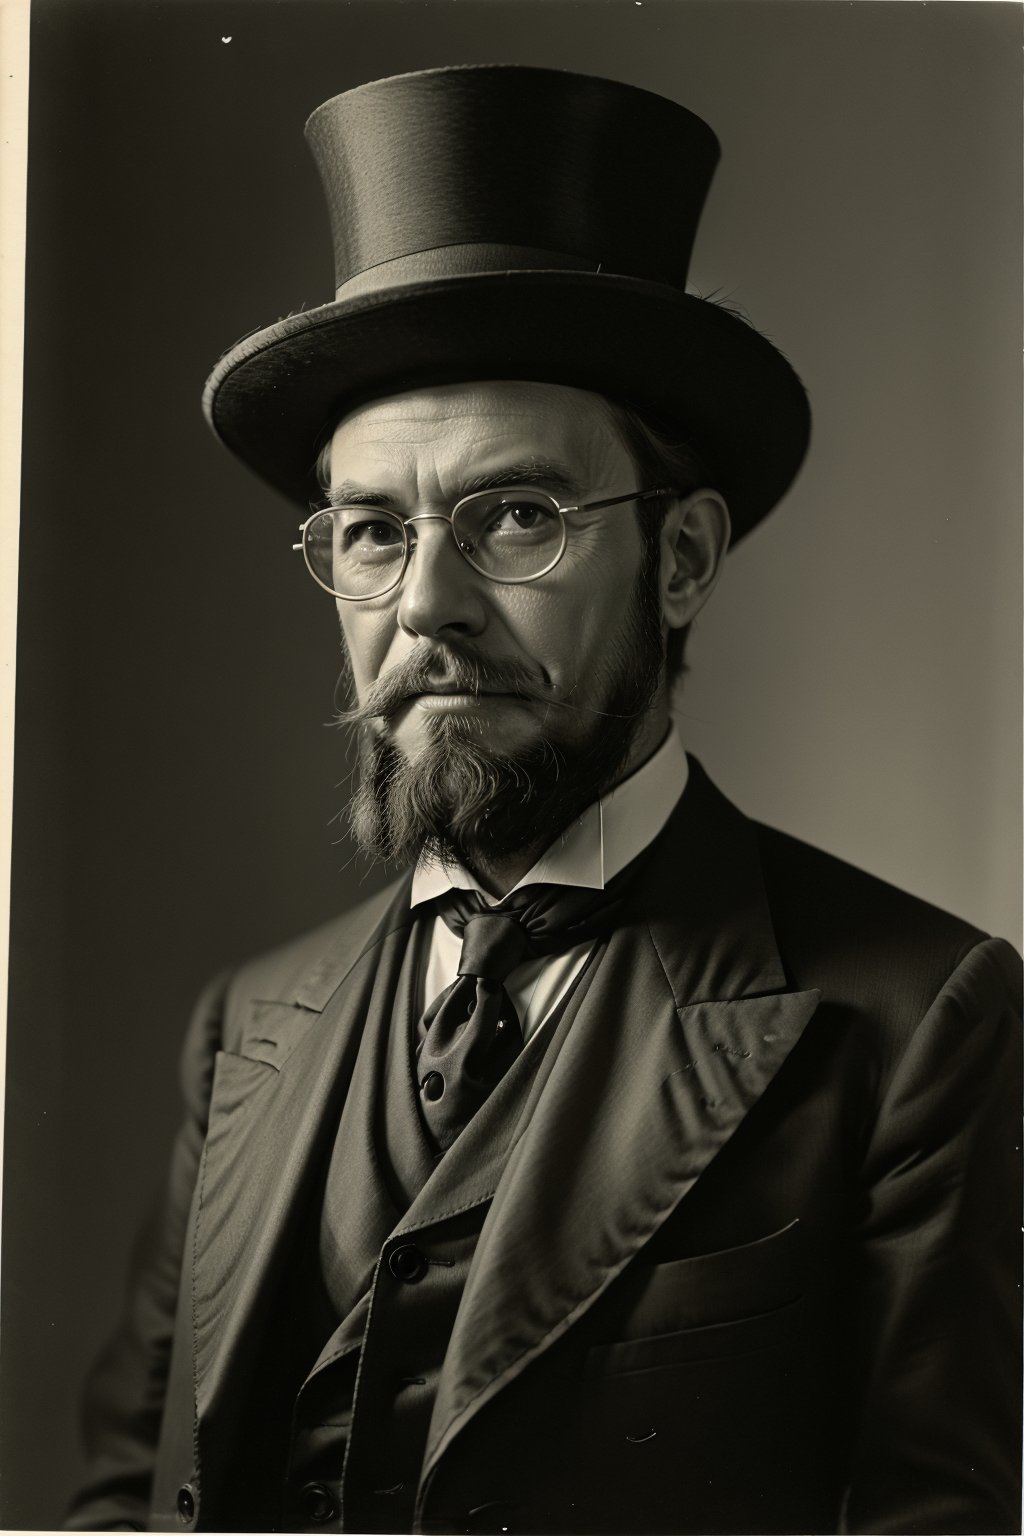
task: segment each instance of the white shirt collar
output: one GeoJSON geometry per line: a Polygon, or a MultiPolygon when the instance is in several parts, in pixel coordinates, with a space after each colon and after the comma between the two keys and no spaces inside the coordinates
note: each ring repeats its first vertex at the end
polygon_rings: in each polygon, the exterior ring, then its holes
{"type": "MultiPolygon", "coordinates": [[[[688,776],[688,762],[675,728],[671,726],[663,743],[644,764],[591,806],[554,841],[513,889],[540,882],[603,889],[616,874],[643,851],[662,830],[684,790],[688,776]]],[[[473,875],[455,860],[444,865],[421,858],[414,871],[410,902],[413,907],[453,888],[481,890],[473,875]]],[[[481,892],[490,904],[498,899],[481,892]]]]}

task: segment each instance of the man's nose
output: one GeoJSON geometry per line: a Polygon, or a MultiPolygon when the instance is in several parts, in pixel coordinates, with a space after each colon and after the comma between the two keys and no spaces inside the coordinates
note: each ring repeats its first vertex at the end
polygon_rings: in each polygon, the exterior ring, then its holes
{"type": "Polygon", "coordinates": [[[406,634],[422,638],[433,638],[447,631],[468,635],[478,635],[486,623],[486,611],[481,588],[485,579],[472,569],[456,548],[450,521],[429,516],[414,519],[410,530],[414,543],[400,589],[397,618],[399,626],[406,634]]]}

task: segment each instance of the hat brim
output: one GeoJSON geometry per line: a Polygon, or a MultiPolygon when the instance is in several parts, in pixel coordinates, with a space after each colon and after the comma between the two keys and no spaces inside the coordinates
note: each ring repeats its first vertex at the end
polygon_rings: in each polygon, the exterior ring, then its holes
{"type": "Polygon", "coordinates": [[[370,400],[429,386],[486,379],[537,380],[588,389],[678,425],[698,448],[730,506],[734,543],[764,517],[788,489],[806,453],[811,427],[806,391],[785,356],[742,319],[717,304],[655,284],[609,274],[552,271],[491,273],[437,279],[374,291],[291,316],[242,340],[221,358],[207,382],[202,406],[210,425],[229,449],[284,495],[305,508],[317,494],[314,467],[318,445],[343,415],[370,400]]]}

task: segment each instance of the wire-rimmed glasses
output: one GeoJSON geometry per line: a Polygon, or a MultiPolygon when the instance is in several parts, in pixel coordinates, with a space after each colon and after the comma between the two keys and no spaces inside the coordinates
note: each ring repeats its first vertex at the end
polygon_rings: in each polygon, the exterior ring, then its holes
{"type": "Polygon", "coordinates": [[[448,522],[459,554],[480,574],[501,584],[521,584],[540,579],[557,565],[565,551],[569,535],[565,515],[675,494],[665,487],[572,505],[561,505],[552,494],[530,487],[510,487],[475,492],[459,500],[450,513],[418,513],[406,518],[385,508],[358,505],[316,508],[300,528],[301,541],[292,547],[301,551],[310,574],[320,587],[341,601],[360,601],[384,596],[401,582],[414,548],[415,523],[433,520],[448,522]]]}

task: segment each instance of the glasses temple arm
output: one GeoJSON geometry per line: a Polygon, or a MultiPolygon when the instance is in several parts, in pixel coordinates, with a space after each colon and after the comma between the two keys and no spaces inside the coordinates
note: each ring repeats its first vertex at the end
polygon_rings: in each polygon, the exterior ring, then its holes
{"type": "Polygon", "coordinates": [[[629,502],[649,500],[661,496],[677,494],[672,488],[664,487],[645,491],[640,491],[601,500],[588,502],[581,505],[577,510],[597,510],[629,502]]]}

